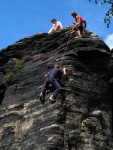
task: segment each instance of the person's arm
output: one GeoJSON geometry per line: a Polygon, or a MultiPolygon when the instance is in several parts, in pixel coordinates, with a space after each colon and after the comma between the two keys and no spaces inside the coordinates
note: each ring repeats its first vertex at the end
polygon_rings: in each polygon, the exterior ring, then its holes
{"type": "Polygon", "coordinates": [[[66,75],[66,68],[63,68],[63,74],[66,75]]]}
{"type": "Polygon", "coordinates": [[[76,20],[77,23],[73,26],[73,29],[77,27],[80,23],[80,16],[76,16],[75,20],[76,20]]]}

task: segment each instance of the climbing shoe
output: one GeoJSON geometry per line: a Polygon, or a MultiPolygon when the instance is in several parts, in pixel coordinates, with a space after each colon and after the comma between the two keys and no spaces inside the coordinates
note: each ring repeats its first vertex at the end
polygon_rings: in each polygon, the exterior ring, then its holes
{"type": "Polygon", "coordinates": [[[48,99],[51,100],[52,102],[56,102],[56,100],[53,96],[52,94],[51,97],[48,99]]]}
{"type": "Polygon", "coordinates": [[[75,39],[81,38],[83,37],[77,36],[76,35],[75,39]]]}
{"type": "Polygon", "coordinates": [[[44,101],[45,97],[43,93],[41,93],[40,96],[40,100],[43,101],[44,101]]]}

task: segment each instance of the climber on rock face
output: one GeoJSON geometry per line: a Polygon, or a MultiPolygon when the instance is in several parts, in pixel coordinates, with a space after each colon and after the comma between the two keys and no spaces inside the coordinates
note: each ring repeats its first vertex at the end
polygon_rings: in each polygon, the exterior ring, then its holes
{"type": "Polygon", "coordinates": [[[78,37],[80,37],[81,38],[86,27],[86,22],[80,15],[79,17],[75,11],[74,11],[70,14],[75,18],[76,22],[76,23],[73,24],[72,28],[73,30],[76,29],[78,33],[78,37]]]}
{"type": "Polygon", "coordinates": [[[52,19],[51,22],[53,25],[53,27],[49,30],[48,34],[52,33],[61,29],[62,29],[62,25],[60,21],[56,21],[56,19],[52,19]]]}
{"type": "Polygon", "coordinates": [[[55,102],[57,100],[55,99],[58,93],[60,92],[61,88],[61,87],[58,82],[57,79],[61,79],[62,74],[66,75],[66,68],[60,69],[58,64],[55,64],[53,69],[47,74],[45,79],[43,88],[42,88],[40,96],[40,100],[42,100],[42,102],[45,98],[45,94],[46,90],[51,83],[55,88],[55,90],[49,99],[50,100],[55,102]]]}

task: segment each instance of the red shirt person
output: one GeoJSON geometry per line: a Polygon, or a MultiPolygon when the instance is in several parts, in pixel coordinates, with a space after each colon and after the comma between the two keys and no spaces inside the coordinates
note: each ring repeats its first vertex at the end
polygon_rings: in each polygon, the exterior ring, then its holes
{"type": "Polygon", "coordinates": [[[75,24],[74,22],[74,26],[73,24],[72,29],[75,29],[76,27],[78,34],[78,35],[81,39],[84,29],[85,31],[86,25],[86,20],[85,22],[84,18],[80,17],[82,16],[76,15],[78,14],[74,11],[70,14],[75,18],[76,22],[75,24]]]}

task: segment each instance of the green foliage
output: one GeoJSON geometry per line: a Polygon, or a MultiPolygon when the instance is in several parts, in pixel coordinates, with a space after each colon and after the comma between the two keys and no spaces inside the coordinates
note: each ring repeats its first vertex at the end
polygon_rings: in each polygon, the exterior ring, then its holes
{"type": "Polygon", "coordinates": [[[16,63],[14,67],[14,71],[22,68],[22,62],[20,60],[16,60],[16,63]]]}
{"type": "Polygon", "coordinates": [[[13,76],[14,75],[13,72],[10,72],[10,73],[4,76],[4,81],[5,79],[6,83],[10,83],[13,76]]]}
{"type": "Polygon", "coordinates": [[[14,73],[12,72],[22,68],[23,67],[23,63],[27,62],[33,59],[33,57],[29,55],[25,55],[22,60],[17,60],[16,58],[15,62],[16,60],[13,71],[6,75],[4,76],[4,80],[5,80],[7,84],[11,83],[11,80],[14,74],[14,73]]]}
{"type": "MultiPolygon", "coordinates": [[[[107,28],[109,28],[111,18],[113,17],[113,0],[95,0],[95,3],[101,5],[106,4],[106,3],[110,5],[110,7],[105,16],[104,21],[107,25],[107,28]]],[[[88,0],[90,1],[92,0],[88,0]]]]}

